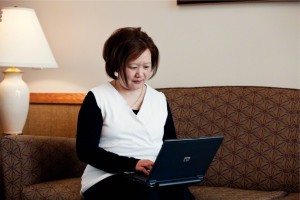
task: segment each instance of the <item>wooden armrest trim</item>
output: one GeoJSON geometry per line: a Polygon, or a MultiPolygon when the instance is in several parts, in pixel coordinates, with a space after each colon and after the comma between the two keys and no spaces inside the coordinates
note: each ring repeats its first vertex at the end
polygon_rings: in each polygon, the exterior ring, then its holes
{"type": "Polygon", "coordinates": [[[86,96],[86,93],[30,93],[30,103],[33,104],[82,104],[83,101],[85,96],[86,96]]]}

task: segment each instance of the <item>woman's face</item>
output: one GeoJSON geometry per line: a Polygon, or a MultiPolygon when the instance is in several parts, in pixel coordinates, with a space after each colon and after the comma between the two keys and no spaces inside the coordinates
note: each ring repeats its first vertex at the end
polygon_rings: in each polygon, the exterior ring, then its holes
{"type": "Polygon", "coordinates": [[[140,89],[151,76],[152,74],[151,54],[150,49],[146,49],[137,59],[129,61],[126,67],[125,71],[125,75],[127,79],[128,84],[127,87],[124,80],[120,80],[121,85],[125,88],[131,90],[135,90],[140,89]]]}

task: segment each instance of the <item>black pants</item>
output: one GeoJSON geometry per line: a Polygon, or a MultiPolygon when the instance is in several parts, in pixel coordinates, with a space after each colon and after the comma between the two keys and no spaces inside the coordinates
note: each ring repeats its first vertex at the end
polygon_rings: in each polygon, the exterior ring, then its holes
{"type": "Polygon", "coordinates": [[[194,200],[194,198],[188,189],[186,185],[175,186],[171,186],[156,188],[155,189],[146,187],[141,184],[131,181],[123,176],[121,175],[114,175],[105,179],[94,185],[86,191],[85,191],[83,195],[86,200],[95,200],[104,199],[105,196],[109,200],[129,199],[132,200],[194,200]]]}

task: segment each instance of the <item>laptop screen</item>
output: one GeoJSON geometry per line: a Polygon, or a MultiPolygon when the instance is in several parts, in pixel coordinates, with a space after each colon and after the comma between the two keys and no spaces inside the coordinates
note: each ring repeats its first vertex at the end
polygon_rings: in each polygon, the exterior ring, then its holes
{"type": "Polygon", "coordinates": [[[148,181],[161,185],[180,184],[180,182],[188,183],[190,179],[190,183],[196,182],[200,182],[204,179],[205,174],[213,159],[223,140],[223,136],[217,136],[215,137],[211,137],[188,139],[181,139],[167,140],[164,142],[149,176],[148,181]]]}

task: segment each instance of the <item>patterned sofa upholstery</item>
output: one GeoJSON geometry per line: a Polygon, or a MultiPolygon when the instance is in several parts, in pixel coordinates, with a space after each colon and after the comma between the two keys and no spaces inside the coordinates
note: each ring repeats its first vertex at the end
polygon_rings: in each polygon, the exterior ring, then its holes
{"type": "Polygon", "coordinates": [[[193,192],[197,195],[197,199],[235,199],[274,199],[286,196],[286,199],[300,199],[299,191],[300,167],[300,90],[268,87],[231,87],[186,88],[167,88],[162,90],[167,96],[173,115],[178,136],[182,138],[189,138],[218,135],[224,135],[224,140],[206,175],[206,179],[201,185],[202,187],[192,187],[193,192]]]}
{"type": "Polygon", "coordinates": [[[78,160],[75,150],[75,138],[70,138],[43,136],[19,135],[12,135],[10,136],[6,136],[1,139],[2,167],[3,179],[5,195],[5,199],[9,200],[26,199],[36,200],[45,199],[59,199],[57,200],[67,199],[71,200],[82,199],[79,193],[80,189],[80,177],[86,165],[78,160]]]}
{"type": "MultiPolygon", "coordinates": [[[[300,156],[300,90],[268,87],[225,87],[167,88],[158,89],[165,93],[171,108],[177,132],[179,138],[190,138],[220,135],[224,135],[224,140],[208,171],[204,182],[190,187],[197,200],[250,200],[254,199],[265,200],[273,199],[294,200],[299,200],[300,156]]],[[[3,177],[4,191],[6,199],[67,199],[74,200],[83,198],[79,195],[80,177],[83,171],[85,164],[78,161],[75,151],[75,138],[69,138],[42,136],[18,135],[20,136],[6,136],[1,139],[2,173],[3,177]]]]}

